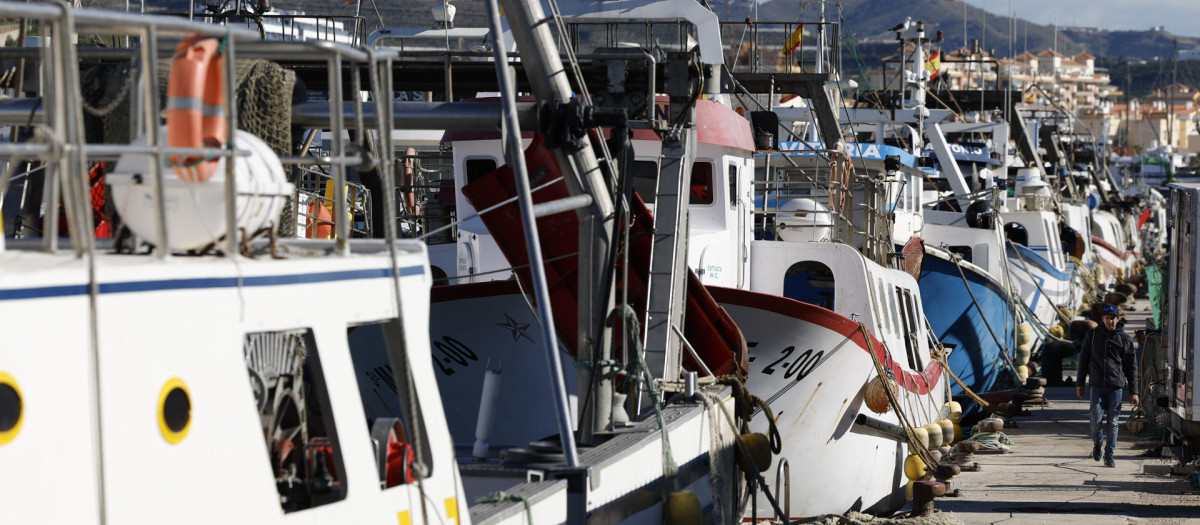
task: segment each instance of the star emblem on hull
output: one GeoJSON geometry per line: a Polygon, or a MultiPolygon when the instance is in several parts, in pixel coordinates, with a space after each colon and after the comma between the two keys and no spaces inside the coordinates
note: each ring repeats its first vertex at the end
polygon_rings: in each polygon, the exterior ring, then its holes
{"type": "Polygon", "coordinates": [[[520,323],[511,318],[508,314],[504,314],[506,321],[503,323],[496,323],[496,325],[510,330],[514,341],[524,338],[533,343],[533,339],[527,334],[527,330],[530,325],[529,323],[520,323]]]}

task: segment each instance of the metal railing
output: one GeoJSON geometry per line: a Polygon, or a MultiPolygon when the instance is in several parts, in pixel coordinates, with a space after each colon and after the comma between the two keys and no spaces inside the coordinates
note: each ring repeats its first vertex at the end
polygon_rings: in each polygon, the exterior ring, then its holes
{"type": "Polygon", "coordinates": [[[728,22],[721,22],[721,40],[725,48],[726,63],[734,73],[814,73],[818,71],[817,62],[824,61],[820,71],[829,72],[841,64],[840,27],[837,23],[753,22],[728,22]],[[823,31],[825,36],[824,53],[821,52],[819,40],[823,31]],[[797,39],[795,33],[798,29],[800,33],[797,39]]]}
{"type": "Polygon", "coordinates": [[[334,41],[352,46],[360,46],[364,40],[364,18],[356,16],[321,16],[301,14],[270,14],[256,15],[252,13],[216,13],[199,16],[194,20],[217,24],[227,23],[233,26],[240,26],[258,33],[262,40],[284,41],[321,40],[334,41]]]}
{"type": "MultiPolygon", "coordinates": [[[[0,10],[5,16],[40,20],[45,34],[52,37],[37,52],[34,66],[42,80],[37,93],[45,124],[34,127],[30,141],[0,145],[0,159],[8,164],[0,178],[0,192],[7,188],[16,164],[33,160],[47,165],[42,203],[45,210],[57,210],[62,201],[73,249],[80,255],[94,247],[88,168],[92,160],[110,159],[123,153],[140,153],[150,156],[148,179],[153,189],[157,238],[147,240],[157,247],[156,256],[167,257],[170,252],[162,178],[166,155],[196,156],[208,159],[249,155],[231,140],[217,148],[171,148],[158,143],[158,133],[146,133],[160,125],[158,59],[172,56],[173,49],[159,49],[159,40],[176,39],[192,34],[221,39],[226,93],[236,93],[234,64],[238,58],[278,59],[300,55],[326,66],[334,100],[343,100],[343,63],[373,68],[391,64],[392,55],[383,60],[375,53],[333,41],[262,42],[259,33],[231,26],[195,22],[172,16],[136,15],[100,10],[70,10],[63,4],[31,4],[0,1],[0,10]],[[137,80],[129,92],[133,136],[145,136],[145,145],[88,144],[83,132],[78,60],[75,39],[64,36],[79,33],[129,36],[136,45],[131,63],[137,80]]],[[[314,159],[309,166],[324,166],[322,173],[332,184],[332,224],[339,254],[350,253],[347,242],[352,232],[350,221],[338,220],[357,208],[370,213],[369,206],[355,206],[370,200],[363,188],[346,183],[346,166],[363,163],[362,157],[346,154],[345,129],[349,122],[364,130],[361,97],[348,97],[354,102],[347,117],[342,104],[332,104],[329,130],[332,152],[324,159],[314,159]]],[[[228,256],[236,256],[247,232],[238,232],[235,201],[238,192],[233,162],[225,162],[226,229],[220,249],[228,256]]],[[[44,213],[43,250],[56,252],[61,229],[57,213],[44,213]]],[[[235,138],[238,127],[236,97],[228,96],[224,102],[227,136],[235,138]]],[[[353,92],[375,91],[374,86],[362,87],[359,75],[351,75],[349,86],[353,92]]],[[[390,162],[370,161],[386,177],[394,176],[390,162]]]]}
{"type": "Polygon", "coordinates": [[[839,151],[813,151],[809,154],[778,153],[791,159],[790,165],[769,169],[767,179],[753,182],[762,189],[755,191],[763,196],[763,205],[754,210],[756,227],[761,237],[780,239],[779,230],[813,230],[807,240],[849,244],[880,265],[886,265],[892,249],[891,222],[887,209],[886,181],[879,173],[857,168],[851,158],[839,151]],[[796,199],[812,200],[812,205],[799,209],[784,209],[787,203],[796,199]]]}

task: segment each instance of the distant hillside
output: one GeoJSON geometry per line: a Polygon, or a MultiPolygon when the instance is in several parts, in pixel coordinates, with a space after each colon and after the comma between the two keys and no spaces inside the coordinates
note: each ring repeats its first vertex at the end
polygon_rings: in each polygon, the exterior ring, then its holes
{"type": "MultiPolygon", "coordinates": [[[[1111,61],[1104,63],[1109,69],[1109,73],[1113,84],[1124,91],[1127,85],[1127,80],[1131,80],[1130,93],[1133,97],[1144,97],[1155,89],[1162,88],[1172,83],[1172,64],[1168,61],[1155,63],[1133,64],[1128,61],[1121,62],[1111,61]]],[[[1200,90],[1200,60],[1184,60],[1178,62],[1177,82],[1200,90]]]]}
{"type": "MultiPolygon", "coordinates": [[[[887,30],[909,17],[926,22],[927,33],[932,37],[939,30],[943,31],[945,49],[956,49],[964,45],[964,3],[960,0],[859,0],[843,7],[844,34],[851,34],[862,43],[893,43],[896,36],[887,30]]],[[[1065,55],[1086,52],[1096,56],[1137,58],[1147,60],[1172,56],[1173,39],[1178,39],[1181,50],[1200,46],[1200,39],[1156,31],[1121,31],[1060,29],[1057,35],[1057,50],[1065,55]]],[[[1009,56],[1009,17],[986,13],[986,32],[983,10],[966,5],[966,42],[978,37],[985,49],[994,49],[999,57],[1009,56]]],[[[1055,31],[1053,26],[1036,24],[1017,17],[1012,47],[1016,55],[1027,50],[1037,52],[1055,47],[1055,31]]],[[[759,19],[777,21],[818,20],[817,6],[808,5],[800,12],[794,0],[773,0],[759,6],[759,19]]],[[[826,19],[837,20],[838,12],[827,7],[826,19]]]]}
{"type": "MultiPolygon", "coordinates": [[[[368,25],[368,32],[379,26],[381,18],[384,26],[407,26],[432,24],[430,9],[436,3],[441,5],[441,0],[374,0],[374,6],[370,0],[364,0],[360,10],[368,25]]],[[[341,0],[270,0],[275,8],[302,11],[309,14],[336,16],[353,16],[360,7],[341,0]]],[[[485,4],[480,0],[454,1],[459,25],[482,26],[486,21],[484,11],[485,4]]],[[[147,11],[171,13],[187,13],[190,4],[189,0],[146,0],[147,11]]],[[[126,0],[82,0],[85,6],[122,10],[126,0]]],[[[199,7],[209,4],[218,5],[220,0],[195,0],[194,4],[199,7]]],[[[244,0],[243,5],[251,4],[256,0],[244,0]]],[[[136,6],[139,0],[131,0],[131,4],[136,6]]]]}
{"type": "MultiPolygon", "coordinates": [[[[925,21],[928,35],[932,38],[939,29],[944,33],[943,49],[958,49],[966,39],[980,38],[985,49],[994,49],[1001,58],[1009,55],[1008,17],[987,13],[985,32],[984,11],[970,5],[966,5],[966,29],[964,34],[964,3],[960,0],[855,0],[844,5],[841,12],[831,5],[827,6],[826,17],[829,21],[843,20],[842,34],[845,40],[853,41],[863,68],[878,67],[881,58],[896,52],[895,34],[887,30],[907,18],[925,21]]],[[[1057,36],[1057,51],[1068,55],[1087,52],[1098,57],[1097,66],[1108,67],[1115,84],[1124,89],[1126,76],[1133,78],[1133,95],[1143,95],[1170,82],[1170,67],[1153,61],[1170,59],[1177,39],[1180,51],[1200,46],[1200,39],[1156,31],[1122,31],[1059,29],[1057,36]],[[1128,59],[1152,62],[1144,65],[1132,65],[1126,73],[1128,59]],[[1167,71],[1160,76],[1159,70],[1165,67],[1167,71]]],[[[361,10],[370,31],[380,24],[390,26],[419,26],[431,23],[430,8],[441,0],[374,0],[364,0],[361,10]]],[[[772,0],[758,5],[757,20],[767,22],[815,22],[820,18],[815,3],[792,0],[772,0]]],[[[1055,47],[1055,31],[1052,26],[1036,24],[1017,18],[1013,50],[1016,55],[1028,50],[1035,53],[1055,47]]],[[[341,0],[271,0],[277,8],[299,10],[312,14],[353,15],[358,7],[341,0]]],[[[754,15],[754,0],[708,0],[714,11],[722,20],[741,21],[754,15]]],[[[456,0],[458,26],[481,26],[485,24],[484,3],[480,0],[456,0]]],[[[190,0],[146,0],[152,11],[186,13],[190,0]]],[[[1179,82],[1200,87],[1200,62],[1183,61],[1180,65],[1179,82]]],[[[122,8],[124,0],[84,0],[85,5],[110,8],[122,8]]],[[[859,72],[848,52],[844,65],[852,76],[859,72]]],[[[204,5],[207,0],[195,0],[195,5],[204,5]]]]}

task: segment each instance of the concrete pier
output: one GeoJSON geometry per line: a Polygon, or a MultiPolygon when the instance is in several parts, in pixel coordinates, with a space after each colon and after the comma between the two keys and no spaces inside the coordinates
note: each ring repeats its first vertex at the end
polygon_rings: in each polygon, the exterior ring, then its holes
{"type": "Polygon", "coordinates": [[[1092,446],[1088,433],[1087,402],[1077,399],[1073,387],[1047,388],[1046,395],[1053,405],[1044,408],[1032,407],[1030,416],[1017,418],[1017,427],[1003,430],[1015,441],[1014,454],[975,456],[982,469],[978,472],[964,472],[951,481],[952,487],[960,490],[961,496],[938,498],[935,505],[938,510],[952,513],[966,524],[1121,524],[1142,523],[1167,524],[1200,523],[1200,490],[1191,488],[1185,476],[1166,474],[1143,474],[1144,466],[1150,465],[1152,470],[1169,470],[1174,461],[1145,455],[1156,450],[1160,443],[1159,438],[1137,438],[1130,435],[1123,422],[1131,407],[1126,403],[1123,410],[1122,426],[1115,455],[1116,468],[1108,468],[1089,457],[1092,446]]]}
{"type": "MultiPolygon", "coordinates": [[[[1160,457],[1161,437],[1134,437],[1124,425],[1132,408],[1127,400],[1123,406],[1120,432],[1115,455],[1116,468],[1109,468],[1090,458],[1092,444],[1089,437],[1088,402],[1077,398],[1074,387],[1046,388],[1045,398],[1051,402],[1045,407],[1029,406],[1030,415],[1016,418],[1015,425],[1004,430],[1015,442],[1012,455],[975,455],[981,467],[980,472],[965,472],[951,480],[952,487],[960,490],[961,496],[937,498],[935,506],[938,510],[951,513],[966,524],[1131,524],[1169,524],[1200,523],[1200,490],[1191,487],[1186,475],[1170,473],[1176,461],[1160,457]]],[[[1138,301],[1125,311],[1128,332],[1143,328],[1148,314],[1146,301],[1138,301]]],[[[1173,468],[1177,472],[1191,472],[1191,465],[1173,468]]]]}

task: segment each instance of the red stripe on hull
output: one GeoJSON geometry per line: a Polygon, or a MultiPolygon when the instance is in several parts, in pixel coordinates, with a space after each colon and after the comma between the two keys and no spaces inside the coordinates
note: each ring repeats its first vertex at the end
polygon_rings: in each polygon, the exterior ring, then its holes
{"type": "MultiPolygon", "coordinates": [[[[782,315],[825,327],[848,338],[865,351],[869,351],[865,338],[857,323],[839,314],[823,308],[784,297],[743,290],[708,286],[709,293],[720,303],[770,311],[782,315]]],[[[926,394],[937,385],[941,377],[942,367],[935,361],[931,361],[929,366],[920,374],[915,374],[903,368],[891,358],[890,354],[879,340],[871,335],[873,350],[885,367],[890,368],[898,383],[908,391],[922,395],[926,394]]]]}

